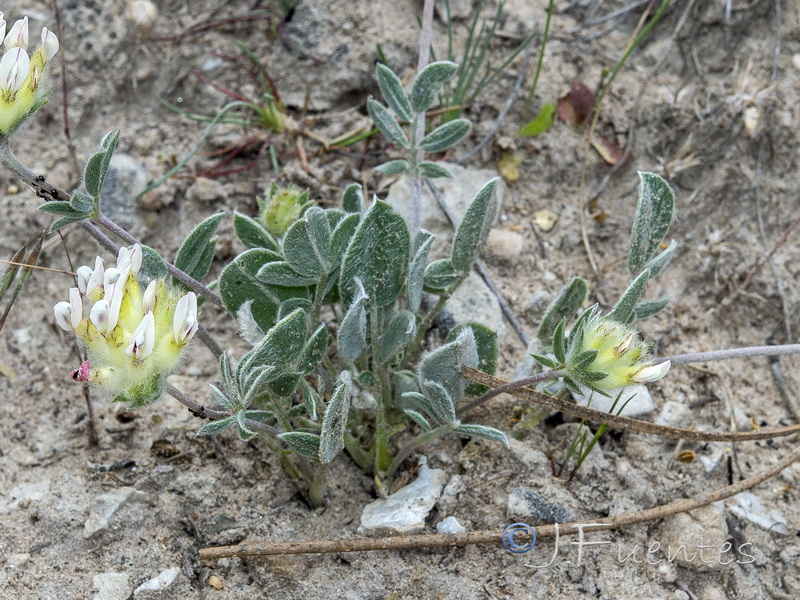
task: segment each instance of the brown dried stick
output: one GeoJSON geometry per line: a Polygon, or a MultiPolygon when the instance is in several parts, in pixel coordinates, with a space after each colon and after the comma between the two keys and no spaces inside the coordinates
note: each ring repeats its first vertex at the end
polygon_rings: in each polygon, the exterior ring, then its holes
{"type": "MultiPolygon", "coordinates": [[[[674,439],[686,439],[696,441],[751,441],[768,439],[800,433],[800,424],[748,432],[708,432],[658,425],[654,423],[612,414],[582,406],[547,395],[530,388],[524,387],[505,391],[521,399],[535,403],[544,407],[597,423],[602,423],[617,428],[651,434],[674,439]]],[[[512,383],[505,380],[465,366],[460,375],[472,382],[492,388],[496,388],[512,383]]]]}
{"type": "MultiPolygon", "coordinates": [[[[235,556],[279,556],[293,554],[332,553],[456,546],[474,544],[498,544],[503,542],[503,533],[497,529],[448,535],[427,535],[401,536],[381,539],[365,538],[345,540],[321,540],[306,542],[261,543],[214,547],[200,549],[199,558],[206,561],[235,556]]],[[[730,497],[755,486],[779,473],[800,458],[800,445],[789,454],[769,469],[727,487],[700,495],[692,499],[685,499],[649,509],[613,517],[590,519],[582,523],[575,522],[558,525],[547,525],[535,528],[537,539],[551,538],[561,534],[567,535],[577,533],[581,527],[591,524],[593,530],[618,529],[627,526],[663,518],[696,509],[730,497]]]]}

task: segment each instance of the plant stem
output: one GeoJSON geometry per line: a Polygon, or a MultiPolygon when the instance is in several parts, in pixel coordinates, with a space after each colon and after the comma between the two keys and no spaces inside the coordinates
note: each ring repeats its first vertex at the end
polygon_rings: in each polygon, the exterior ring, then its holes
{"type": "MultiPolygon", "coordinates": [[[[332,553],[457,546],[472,544],[492,544],[496,546],[503,542],[504,534],[499,529],[452,534],[423,535],[337,540],[316,540],[307,542],[256,543],[200,549],[199,556],[201,561],[215,560],[223,557],[266,556],[313,553],[332,553]]],[[[592,519],[592,531],[622,528],[690,511],[733,496],[749,489],[769,479],[800,459],[800,445],[768,469],[754,474],[730,486],[697,495],[693,498],[683,499],[648,509],[616,516],[592,519]]],[[[586,525],[582,522],[536,526],[537,539],[545,539],[563,535],[573,535],[586,525]]]]}
{"type": "Polygon", "coordinates": [[[323,505],[324,496],[326,485],[326,479],[328,468],[327,464],[320,464],[317,468],[308,490],[308,499],[312,508],[317,508],[323,505]]]}
{"type": "Polygon", "coordinates": [[[673,365],[677,365],[708,361],[726,360],[731,359],[761,356],[775,356],[800,353],[800,344],[790,344],[786,345],[758,346],[727,349],[704,352],[681,354],[655,359],[654,362],[659,363],[669,360],[673,365]]]}
{"type": "MultiPolygon", "coordinates": [[[[172,264],[168,262],[164,261],[168,272],[195,292],[204,296],[210,301],[219,306],[224,307],[221,298],[213,291],[206,286],[172,264]]],[[[114,233],[130,244],[142,243],[131,234],[102,214],[95,220],[99,225],[114,233]]]]}
{"type": "MultiPolygon", "coordinates": [[[[409,150],[410,166],[409,178],[411,182],[412,210],[410,229],[412,240],[421,227],[422,196],[422,183],[418,168],[423,158],[423,150],[417,146],[417,142],[425,136],[425,111],[417,114],[412,125],[412,135],[411,146],[409,150]]],[[[430,57],[430,50],[433,33],[433,24],[434,0],[424,0],[419,46],[417,70],[418,75],[428,64],[430,57]]]]}
{"type": "Polygon", "coordinates": [[[374,373],[378,385],[376,397],[377,405],[377,412],[375,438],[375,475],[382,474],[392,461],[389,449],[389,429],[387,415],[391,387],[388,381],[388,373],[379,360],[379,330],[378,325],[379,315],[377,306],[371,306],[370,313],[369,332],[374,373]]]}
{"type": "Polygon", "coordinates": [[[415,449],[428,444],[436,439],[453,431],[460,423],[456,422],[442,425],[432,430],[419,435],[405,445],[396,455],[386,470],[385,474],[386,478],[391,478],[396,472],[402,464],[415,449]]]}
{"type": "Polygon", "coordinates": [[[550,27],[554,4],[554,0],[549,0],[545,25],[534,77],[530,92],[527,99],[524,114],[525,114],[524,121],[527,121],[530,115],[530,109],[534,98],[542,68],[544,56],[549,36],[550,27]]]}
{"type": "MultiPolygon", "coordinates": [[[[165,388],[166,392],[182,404],[188,408],[191,413],[200,418],[208,418],[214,420],[219,420],[230,416],[230,412],[210,409],[196,402],[178,388],[171,384],[167,383],[165,388]]],[[[245,419],[246,426],[251,430],[266,433],[274,437],[278,435],[280,431],[274,427],[251,419],[245,419]]]]}
{"type": "Polygon", "coordinates": [[[457,412],[460,416],[481,405],[490,399],[500,394],[513,390],[525,387],[542,382],[561,378],[567,374],[566,370],[549,370],[538,374],[504,384],[489,390],[476,399],[459,408],[457,412]]]}

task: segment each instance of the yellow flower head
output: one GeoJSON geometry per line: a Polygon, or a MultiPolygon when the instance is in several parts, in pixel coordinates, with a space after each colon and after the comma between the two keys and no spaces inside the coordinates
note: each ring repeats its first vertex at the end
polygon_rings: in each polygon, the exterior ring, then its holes
{"type": "Polygon", "coordinates": [[[0,135],[8,135],[16,129],[24,119],[41,107],[47,100],[47,90],[43,89],[41,83],[45,67],[59,49],[59,42],[55,34],[46,28],[41,29],[41,46],[29,57],[27,50],[29,37],[27,17],[16,21],[6,35],[7,24],[0,12],[0,37],[3,41],[4,53],[0,59],[0,135]]]}
{"type": "Polygon", "coordinates": [[[640,338],[636,330],[609,318],[599,316],[595,307],[587,311],[570,334],[568,342],[563,343],[563,367],[568,371],[564,382],[572,389],[579,389],[581,384],[606,395],[612,390],[633,384],[657,381],[666,375],[671,365],[669,361],[653,364],[646,345],[640,338]]]}
{"type": "Polygon", "coordinates": [[[142,248],[137,244],[130,249],[121,247],[115,267],[105,268],[102,257],[96,259],[94,268],[83,266],[77,270],[78,287],[70,289],[70,300],[57,303],[54,308],[56,323],[65,330],[73,332],[82,340],[92,357],[73,372],[73,379],[101,386],[134,406],[139,406],[156,400],[161,394],[164,377],[178,365],[184,348],[198,328],[196,295],[191,291],[179,297],[162,279],[152,280],[143,292],[136,277],[142,262],[142,248]]]}

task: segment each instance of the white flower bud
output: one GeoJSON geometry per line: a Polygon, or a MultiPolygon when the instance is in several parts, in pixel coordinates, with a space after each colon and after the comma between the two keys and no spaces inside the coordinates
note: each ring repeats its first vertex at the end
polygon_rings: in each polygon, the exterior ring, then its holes
{"type": "Polygon", "coordinates": [[[633,381],[640,383],[645,383],[657,381],[664,377],[669,371],[671,367],[671,361],[666,361],[656,364],[650,365],[639,370],[632,378],[633,381]]]}
{"type": "Polygon", "coordinates": [[[73,330],[77,330],[83,318],[83,308],[81,295],[79,289],[74,287],[70,289],[70,319],[73,330]]]}
{"type": "Polygon", "coordinates": [[[5,38],[7,23],[4,18],[4,16],[2,12],[0,12],[0,39],[4,39],[5,38]]]}
{"type": "Polygon", "coordinates": [[[197,300],[195,292],[189,292],[181,297],[176,306],[173,321],[173,335],[176,343],[181,345],[187,342],[195,333],[199,325],[197,318],[197,300]]]}
{"type": "Polygon", "coordinates": [[[29,36],[28,35],[28,17],[23,17],[25,18],[16,21],[9,31],[4,41],[4,45],[6,49],[19,48],[23,50],[27,49],[29,36]]]}
{"type": "Polygon", "coordinates": [[[93,270],[89,267],[84,265],[77,269],[76,276],[78,288],[82,294],[87,295],[88,285],[90,280],[93,274],[93,270]]]}
{"type": "Polygon", "coordinates": [[[103,259],[97,256],[95,264],[95,268],[87,284],[86,296],[90,296],[98,287],[102,292],[104,279],[104,266],[103,259]]]}
{"type": "Polygon", "coordinates": [[[148,312],[133,333],[131,339],[131,344],[126,348],[125,353],[137,360],[143,360],[152,354],[155,343],[155,333],[154,316],[152,312],[148,312]]]}
{"type": "Polygon", "coordinates": [[[101,334],[105,335],[108,330],[108,324],[109,302],[104,298],[94,303],[90,311],[90,320],[101,334]]]}
{"type": "Polygon", "coordinates": [[[129,264],[122,272],[112,273],[112,277],[116,277],[114,283],[109,283],[108,273],[117,269],[110,269],[106,270],[106,292],[105,297],[109,301],[108,324],[108,332],[110,332],[116,327],[118,320],[125,287],[131,268],[129,264]]]}
{"type": "Polygon", "coordinates": [[[54,306],[54,315],[56,324],[64,330],[70,332],[74,331],[74,330],[71,324],[71,307],[69,302],[61,301],[54,306]]]}
{"type": "Polygon", "coordinates": [[[111,267],[106,269],[104,274],[103,285],[106,294],[110,293],[108,289],[119,281],[121,272],[118,268],[111,267]]]}
{"type": "Polygon", "coordinates": [[[154,310],[156,301],[157,282],[154,278],[148,285],[144,293],[143,298],[143,312],[147,313],[154,310]]]}
{"type": "Polygon", "coordinates": [[[43,27],[41,34],[41,44],[44,61],[46,63],[52,59],[58,51],[60,47],[59,41],[54,33],[45,27],[43,27]]]}
{"type": "Polygon", "coordinates": [[[21,87],[28,75],[30,70],[30,59],[26,51],[22,48],[13,48],[4,54],[0,60],[0,89],[9,93],[16,92],[21,87]]]}

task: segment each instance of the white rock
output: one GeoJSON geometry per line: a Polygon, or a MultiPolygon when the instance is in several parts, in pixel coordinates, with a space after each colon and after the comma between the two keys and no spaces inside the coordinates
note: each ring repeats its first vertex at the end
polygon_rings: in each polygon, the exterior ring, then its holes
{"type": "Polygon", "coordinates": [[[777,509],[770,510],[765,507],[761,499],[757,496],[749,492],[743,492],[734,496],[728,501],[728,505],[731,511],[739,517],[749,521],[770,532],[785,535],[790,534],[786,518],[777,509]]]}
{"type": "Polygon", "coordinates": [[[655,420],[656,424],[682,428],[687,428],[691,425],[693,418],[693,413],[687,406],[679,402],[671,401],[667,401],[664,405],[659,415],[655,420]]]}
{"type": "Polygon", "coordinates": [[[0,514],[19,508],[23,508],[32,502],[41,500],[48,494],[50,486],[50,479],[46,479],[32,483],[20,484],[9,492],[7,500],[0,501],[0,514]]]}
{"type": "MultiPolygon", "coordinates": [[[[614,414],[620,414],[624,416],[638,416],[652,412],[655,407],[650,393],[646,386],[637,384],[622,388],[622,396],[613,411],[614,414]],[[619,410],[624,404],[624,410],[619,410]]],[[[586,389],[584,394],[572,394],[577,403],[583,406],[589,406],[594,409],[610,413],[619,392],[613,393],[610,398],[586,389]]]]}
{"type": "Polygon", "coordinates": [[[466,530],[454,516],[448,516],[436,525],[437,532],[441,534],[453,534],[465,532],[466,530]]]}
{"type": "Polygon", "coordinates": [[[88,538],[104,530],[108,527],[109,521],[119,509],[122,506],[130,499],[143,499],[147,495],[131,487],[121,487],[109,493],[99,495],[93,500],[88,517],[84,525],[84,537],[88,538]]]}
{"type": "Polygon", "coordinates": [[[146,591],[161,591],[167,588],[173,583],[180,571],[180,567],[174,567],[163,571],[157,576],[145,582],[135,589],[133,593],[134,596],[146,591]]]}
{"type": "Polygon", "coordinates": [[[464,324],[473,321],[483,324],[498,334],[498,339],[502,340],[508,331],[502,313],[498,299],[476,272],[472,271],[447,302],[445,310],[449,311],[456,324],[464,324]]]}
{"type": "Polygon", "coordinates": [[[524,236],[517,232],[506,229],[493,229],[489,235],[486,244],[486,248],[490,256],[498,262],[508,265],[516,264],[520,262],[521,256],[526,248],[524,236]]]}
{"type": "Polygon", "coordinates": [[[96,575],[93,578],[93,585],[99,591],[94,596],[94,600],[127,600],[131,595],[133,588],[130,583],[128,574],[110,572],[96,575]]]}
{"type": "Polygon", "coordinates": [[[13,569],[18,568],[26,563],[30,558],[30,553],[16,553],[14,554],[9,554],[6,559],[6,567],[9,569],[13,569]]]}
{"type": "MultiPolygon", "coordinates": [[[[434,181],[441,191],[444,204],[447,206],[457,225],[462,219],[468,207],[480,189],[493,178],[498,177],[498,173],[492,169],[475,170],[449,163],[441,163],[453,173],[453,179],[438,178],[434,181]]],[[[454,231],[452,227],[427,186],[423,186],[421,217],[421,227],[435,234],[430,257],[439,258],[448,255],[454,231]]],[[[408,177],[402,176],[390,187],[386,200],[407,222],[411,222],[412,208],[411,189],[408,177]]],[[[497,201],[497,215],[500,210],[505,189],[505,183],[500,178],[496,187],[497,201]]]]}
{"type": "Polygon", "coordinates": [[[365,507],[361,516],[361,524],[357,532],[362,535],[400,535],[418,533],[424,528],[426,518],[441,494],[446,480],[446,473],[442,470],[429,468],[423,463],[420,467],[417,479],[385,499],[376,500],[365,507]]]}

